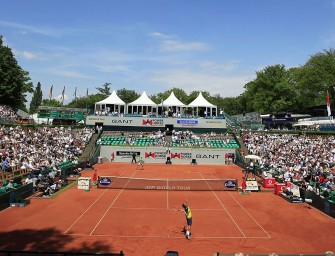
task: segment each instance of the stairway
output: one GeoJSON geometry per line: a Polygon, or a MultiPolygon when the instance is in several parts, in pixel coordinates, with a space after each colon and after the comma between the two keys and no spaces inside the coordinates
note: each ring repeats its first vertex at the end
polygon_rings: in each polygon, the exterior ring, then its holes
{"type": "Polygon", "coordinates": [[[99,137],[99,135],[98,133],[94,133],[89,142],[85,148],[84,151],[80,157],[79,162],[85,162],[90,159],[91,156],[96,146],[96,142],[99,137]]]}

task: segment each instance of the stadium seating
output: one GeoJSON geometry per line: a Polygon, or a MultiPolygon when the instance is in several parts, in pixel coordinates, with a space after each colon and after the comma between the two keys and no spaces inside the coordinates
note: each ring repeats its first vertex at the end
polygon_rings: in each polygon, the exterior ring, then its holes
{"type": "MultiPolygon", "coordinates": [[[[173,138],[171,146],[174,147],[190,147],[188,146],[197,147],[223,148],[239,148],[239,144],[235,139],[231,139],[227,142],[222,139],[206,139],[202,138],[196,139],[179,139],[173,138]]],[[[132,146],[157,146],[159,139],[155,138],[143,137],[134,137],[134,136],[127,138],[127,136],[116,136],[108,132],[101,137],[100,145],[117,146],[125,146],[130,139],[132,146]]]]}

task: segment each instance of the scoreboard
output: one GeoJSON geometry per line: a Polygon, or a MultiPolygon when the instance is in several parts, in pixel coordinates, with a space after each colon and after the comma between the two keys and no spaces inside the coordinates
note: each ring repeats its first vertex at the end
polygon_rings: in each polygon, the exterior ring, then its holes
{"type": "Polygon", "coordinates": [[[45,107],[41,106],[39,108],[37,117],[40,118],[58,119],[67,120],[74,120],[78,121],[85,120],[86,114],[86,110],[84,109],[72,108],[68,108],[58,107],[60,108],[52,107],[45,107]]]}

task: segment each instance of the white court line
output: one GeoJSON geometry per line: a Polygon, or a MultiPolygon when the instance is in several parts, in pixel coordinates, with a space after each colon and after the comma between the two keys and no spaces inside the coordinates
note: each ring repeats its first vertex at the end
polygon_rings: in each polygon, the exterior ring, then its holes
{"type": "MultiPolygon", "coordinates": [[[[111,207],[111,209],[116,209],[133,210],[174,210],[174,208],[167,208],[169,209],[163,208],[159,208],[149,207],[145,208],[141,207],[142,208],[132,207],[111,207]]],[[[192,206],[192,210],[201,211],[224,211],[224,209],[208,209],[200,208],[202,209],[194,208],[192,206]]]]}
{"type": "MultiPolygon", "coordinates": [[[[106,237],[125,238],[144,238],[148,239],[153,238],[162,238],[181,239],[185,239],[185,236],[175,236],[167,235],[155,236],[135,235],[91,235],[91,237],[106,237]]],[[[233,236],[197,236],[193,235],[192,238],[193,239],[269,239],[266,237],[253,237],[233,236]]],[[[87,236],[87,234],[68,234],[66,235],[73,236],[87,236]]]]}
{"type": "Polygon", "coordinates": [[[169,206],[169,191],[167,188],[166,192],[167,196],[167,208],[165,209],[167,209],[171,208],[169,206]]]}
{"type": "MultiPolygon", "coordinates": [[[[218,197],[216,194],[211,188],[207,182],[206,180],[206,182],[208,186],[212,191],[213,194],[219,202],[220,204],[223,208],[234,223],[236,226],[240,231],[243,236],[246,237],[246,236],[242,230],[238,225],[234,219],[225,207],[222,202],[218,197]]],[[[202,178],[203,179],[205,180],[201,172],[200,174],[202,178]]]]}
{"type": "MultiPolygon", "coordinates": [[[[89,209],[91,209],[94,204],[109,190],[107,188],[93,203],[89,206],[90,207],[86,209],[73,223],[65,232],[64,234],[68,234],[66,233],[78,222],[89,209]]],[[[125,172],[124,170],[121,175],[125,172]]]]}
{"type": "MultiPolygon", "coordinates": [[[[271,237],[267,231],[257,222],[245,208],[237,201],[235,197],[232,196],[231,192],[227,191],[228,193],[235,201],[248,215],[264,232],[268,237],[268,238],[272,238],[271,237]]],[[[211,175],[215,178],[216,178],[212,173],[211,175]]]]}
{"type": "Polygon", "coordinates": [[[96,202],[109,190],[105,190],[90,206],[76,219],[70,227],[66,230],[64,234],[68,234],[66,233],[80,220],[87,211],[91,209],[96,202]]]}
{"type": "MultiPolygon", "coordinates": [[[[103,219],[106,215],[108,212],[112,207],[118,198],[125,189],[124,189],[130,181],[130,178],[128,181],[121,190],[111,204],[100,219],[96,225],[91,232],[90,235],[91,236],[92,234],[98,226],[99,226],[103,219]]],[[[132,176],[131,175],[131,179],[135,174],[136,172],[136,168],[132,176]]]]}
{"type": "Polygon", "coordinates": [[[263,230],[268,237],[268,238],[272,238],[271,237],[267,231],[257,222],[245,208],[237,201],[235,197],[232,196],[230,192],[228,192],[228,193],[235,201],[248,215],[259,227],[263,230]]]}

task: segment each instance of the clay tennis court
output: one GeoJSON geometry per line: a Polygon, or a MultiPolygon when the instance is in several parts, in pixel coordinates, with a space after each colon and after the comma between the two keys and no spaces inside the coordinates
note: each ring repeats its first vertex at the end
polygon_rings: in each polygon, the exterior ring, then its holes
{"type": "MultiPolygon", "coordinates": [[[[0,249],[59,251],[106,252],[124,252],[126,256],[143,255],[163,255],[168,251],[178,251],[180,255],[212,255],[216,252],[227,254],[234,254],[240,252],[251,254],[266,254],[274,252],[278,254],[319,254],[335,250],[335,220],[315,209],[309,209],[305,204],[292,204],[270,191],[255,192],[249,195],[242,195],[235,191],[201,191],[138,190],[120,189],[98,189],[94,186],[88,191],[78,189],[75,185],[52,199],[32,199],[29,206],[21,208],[8,208],[0,213],[0,249]],[[177,210],[186,199],[192,211],[193,219],[192,236],[191,240],[186,240],[182,230],[187,222],[182,212],[177,210]]],[[[136,164],[104,163],[93,166],[100,176],[114,176],[153,179],[200,179],[237,178],[240,183],[243,173],[238,166],[145,164],[143,170],[136,169],[136,164]]],[[[82,172],[82,176],[92,177],[94,171],[87,170],[82,172]]]]}

